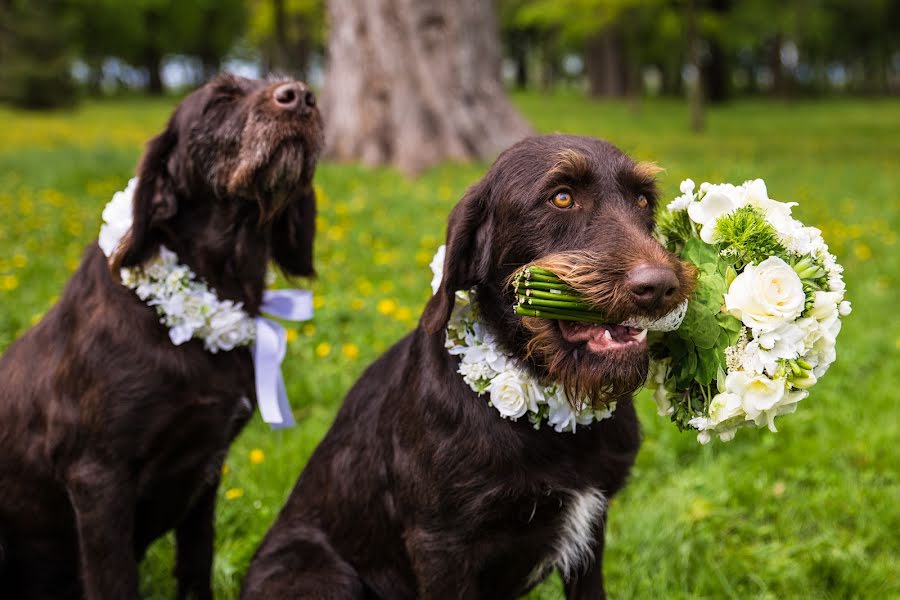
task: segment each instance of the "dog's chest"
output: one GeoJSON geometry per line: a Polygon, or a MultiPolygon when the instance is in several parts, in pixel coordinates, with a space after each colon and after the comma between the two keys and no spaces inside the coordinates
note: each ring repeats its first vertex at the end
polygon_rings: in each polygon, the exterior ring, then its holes
{"type": "Polygon", "coordinates": [[[562,495],[560,515],[549,545],[550,549],[534,568],[528,578],[528,586],[538,583],[554,567],[559,568],[565,579],[584,568],[594,557],[594,551],[599,527],[605,517],[607,502],[605,495],[595,487],[582,490],[568,491],[562,495]]]}

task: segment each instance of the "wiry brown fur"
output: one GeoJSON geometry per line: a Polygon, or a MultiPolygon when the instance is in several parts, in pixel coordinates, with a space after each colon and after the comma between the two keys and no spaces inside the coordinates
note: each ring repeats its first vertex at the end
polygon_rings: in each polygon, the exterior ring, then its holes
{"type": "MultiPolygon", "coordinates": [[[[571,550],[573,533],[584,542],[576,567],[563,572],[567,600],[604,598],[601,564],[605,532],[602,507],[585,515],[585,498],[612,498],[625,482],[641,440],[634,406],[625,393],[612,417],[562,434],[545,425],[537,429],[525,418],[506,420],[460,377],[458,357],[447,353],[445,328],[454,308],[456,291],[473,289],[483,324],[520,367],[543,379],[563,378],[594,390],[631,390],[647,373],[645,350],[618,351],[617,357],[598,356],[563,338],[555,321],[545,347],[548,357],[560,359],[555,367],[527,350],[533,335],[513,310],[515,295],[508,278],[524,265],[553,256],[579,255],[594,271],[619,273],[635,261],[664,252],[652,238],[654,182],[635,172],[635,161],[608,143],[591,138],[555,135],[525,139],[504,152],[480,182],[471,187],[450,215],[443,278],[415,330],[368,368],[350,391],[334,423],[307,464],[285,506],[254,557],[244,581],[243,599],[304,598],[379,598],[395,600],[468,598],[510,599],[524,595],[560,561],[560,549],[571,550]],[[571,209],[561,210],[551,200],[562,189],[575,199],[571,209]],[[586,521],[573,530],[572,515],[580,512],[586,521]]],[[[617,298],[610,307],[624,316],[638,310],[617,298]]],[[[666,311],[652,306],[644,312],[666,311]]]]}
{"type": "Polygon", "coordinates": [[[273,258],[287,274],[311,276],[315,205],[311,181],[322,138],[319,112],[273,107],[272,84],[227,76],[209,83],[181,103],[162,133],[150,141],[138,168],[139,182],[133,198],[133,225],[110,264],[96,242],[90,245],[59,301],[35,327],[11,345],[0,359],[0,591],[0,599],[137,599],[139,560],[152,541],[175,529],[177,597],[210,600],[215,504],[222,462],[229,446],[252,414],[255,392],[251,352],[246,346],[212,355],[198,338],[174,347],[155,310],[118,282],[118,267],[139,264],[165,244],[222,298],[241,303],[250,316],[259,314],[268,262],[273,258]],[[238,163],[252,164],[240,186],[230,190],[222,183],[226,173],[238,163]]]}

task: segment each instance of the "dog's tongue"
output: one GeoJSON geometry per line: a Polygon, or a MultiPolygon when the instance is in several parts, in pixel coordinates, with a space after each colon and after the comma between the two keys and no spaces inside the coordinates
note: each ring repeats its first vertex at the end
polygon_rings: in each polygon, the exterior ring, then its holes
{"type": "Polygon", "coordinates": [[[560,328],[564,339],[573,343],[585,343],[588,350],[596,353],[608,350],[630,347],[641,346],[645,344],[647,330],[622,325],[608,324],[593,324],[565,321],[559,321],[560,328]]]}

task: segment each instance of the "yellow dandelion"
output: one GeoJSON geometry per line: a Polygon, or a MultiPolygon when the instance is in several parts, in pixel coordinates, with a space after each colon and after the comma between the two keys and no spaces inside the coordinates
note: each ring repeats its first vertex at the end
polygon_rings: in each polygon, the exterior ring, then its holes
{"type": "Polygon", "coordinates": [[[397,310],[395,315],[394,315],[397,320],[404,321],[408,321],[412,320],[413,316],[412,310],[406,307],[402,307],[397,310]]]}
{"type": "Polygon", "coordinates": [[[326,342],[322,342],[316,346],[315,351],[316,355],[320,358],[324,358],[328,356],[331,352],[331,345],[326,342]]]}
{"type": "Polygon", "coordinates": [[[226,476],[230,472],[230,468],[228,464],[227,463],[223,463],[221,469],[221,474],[222,476],[226,476]]]}
{"type": "Polygon", "coordinates": [[[291,328],[286,330],[286,339],[288,343],[291,343],[295,341],[298,337],[298,333],[296,329],[291,328]]]}
{"type": "Polygon", "coordinates": [[[863,243],[858,243],[854,248],[854,253],[857,258],[861,261],[865,261],[869,260],[872,256],[872,250],[868,245],[863,243]]]}
{"type": "Polygon", "coordinates": [[[352,309],[357,311],[361,310],[365,307],[365,303],[363,300],[356,298],[358,299],[353,299],[350,304],[350,305],[352,309]]]}
{"type": "Polygon", "coordinates": [[[0,288],[4,291],[11,291],[17,288],[19,284],[18,279],[15,275],[10,274],[0,277],[0,288]]]}
{"type": "Polygon", "coordinates": [[[302,330],[303,335],[307,337],[311,337],[316,334],[316,330],[315,325],[310,323],[306,323],[308,324],[303,325],[302,330]]]}
{"type": "Polygon", "coordinates": [[[371,281],[366,279],[362,279],[357,282],[357,289],[363,296],[367,296],[371,295],[374,291],[374,286],[371,281]]]}
{"type": "Polygon", "coordinates": [[[325,301],[323,297],[320,295],[315,295],[313,299],[313,305],[314,309],[320,309],[325,306],[325,301]]]}
{"type": "Polygon", "coordinates": [[[389,293],[391,292],[396,288],[393,282],[389,280],[381,282],[379,287],[380,291],[384,293],[389,293]]]}
{"type": "Polygon", "coordinates": [[[355,344],[351,343],[343,344],[342,351],[343,355],[347,358],[351,360],[356,359],[359,355],[359,349],[355,344]]]}
{"type": "Polygon", "coordinates": [[[27,258],[24,254],[18,253],[13,256],[12,261],[12,265],[17,268],[22,268],[26,266],[28,261],[27,262],[27,258]]]}
{"type": "Polygon", "coordinates": [[[377,307],[378,312],[384,315],[390,315],[396,311],[397,307],[397,303],[392,299],[383,299],[378,302],[377,307]]]}
{"type": "Polygon", "coordinates": [[[225,491],[225,496],[226,500],[232,501],[237,499],[243,496],[245,494],[241,488],[231,488],[225,491]]]}
{"type": "Polygon", "coordinates": [[[37,324],[42,318],[43,317],[43,313],[36,313],[31,317],[30,322],[32,326],[37,324]]]}
{"type": "Polygon", "coordinates": [[[264,452],[260,449],[256,448],[251,450],[249,454],[249,459],[251,464],[258,465],[262,463],[265,459],[264,452]]]}

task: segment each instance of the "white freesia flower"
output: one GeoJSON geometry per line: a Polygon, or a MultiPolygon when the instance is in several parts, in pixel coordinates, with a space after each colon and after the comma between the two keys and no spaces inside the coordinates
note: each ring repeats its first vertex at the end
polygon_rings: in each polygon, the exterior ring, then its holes
{"type": "Polygon", "coordinates": [[[672,212],[683,210],[687,208],[694,199],[694,182],[690,179],[686,179],[680,183],[680,190],[683,194],[677,197],[667,205],[667,209],[672,212]]]}
{"type": "Polygon", "coordinates": [[[137,178],[132,178],[128,183],[126,189],[115,193],[112,199],[103,210],[102,217],[104,222],[101,226],[98,241],[99,246],[107,257],[111,257],[132,226],[133,214],[133,195],[137,185],[137,178]]]}
{"type": "Polygon", "coordinates": [[[764,372],[771,376],[775,375],[780,359],[797,359],[805,349],[805,340],[807,336],[807,329],[795,323],[784,323],[773,330],[759,332],[758,336],[748,343],[745,350],[745,365],[750,367],[750,370],[760,374],[764,372]]]}
{"type": "Polygon", "coordinates": [[[441,245],[435,254],[430,264],[430,267],[433,273],[433,277],[431,283],[432,293],[436,294],[440,286],[443,276],[443,268],[446,252],[446,245],[441,245]]]}
{"type": "Polygon", "coordinates": [[[747,326],[755,330],[771,330],[798,317],[804,309],[805,296],[800,278],[792,268],[780,258],[772,256],[758,265],[747,265],[742,273],[735,278],[724,297],[726,309],[747,326]]]}
{"type": "Polygon", "coordinates": [[[517,419],[527,413],[531,407],[536,410],[536,403],[531,396],[531,391],[522,374],[514,370],[509,370],[499,374],[492,380],[488,388],[491,403],[504,418],[517,419]]]}
{"type": "Polygon", "coordinates": [[[690,203],[687,208],[689,216],[693,222],[701,225],[700,238],[707,243],[715,243],[715,229],[717,220],[723,216],[732,212],[742,205],[741,190],[729,184],[709,186],[704,196],[699,201],[690,203]]]}
{"type": "Polygon", "coordinates": [[[711,401],[708,409],[710,421],[712,425],[717,425],[743,414],[742,398],[736,394],[725,392],[716,395],[711,401]]]}
{"type": "Polygon", "coordinates": [[[740,371],[727,374],[725,386],[728,392],[735,394],[741,398],[742,407],[747,419],[755,422],[757,426],[768,424],[769,428],[774,431],[774,418],[777,414],[778,407],[789,397],[785,381],[781,379],[773,379],[763,375],[752,376],[740,371]]]}
{"type": "Polygon", "coordinates": [[[839,292],[823,291],[816,291],[813,296],[813,305],[810,310],[809,315],[820,321],[827,320],[832,318],[839,313],[839,304],[842,302],[843,294],[839,292]]]}
{"type": "Polygon", "coordinates": [[[766,219],[775,229],[778,233],[785,235],[793,233],[803,225],[791,217],[791,208],[798,203],[784,203],[769,198],[764,180],[758,179],[745,182],[741,188],[743,192],[742,206],[753,206],[759,208],[763,213],[766,219]]]}
{"type": "Polygon", "coordinates": [[[839,305],[839,316],[845,316],[849,315],[852,311],[851,303],[848,301],[842,301],[839,305]]]}

